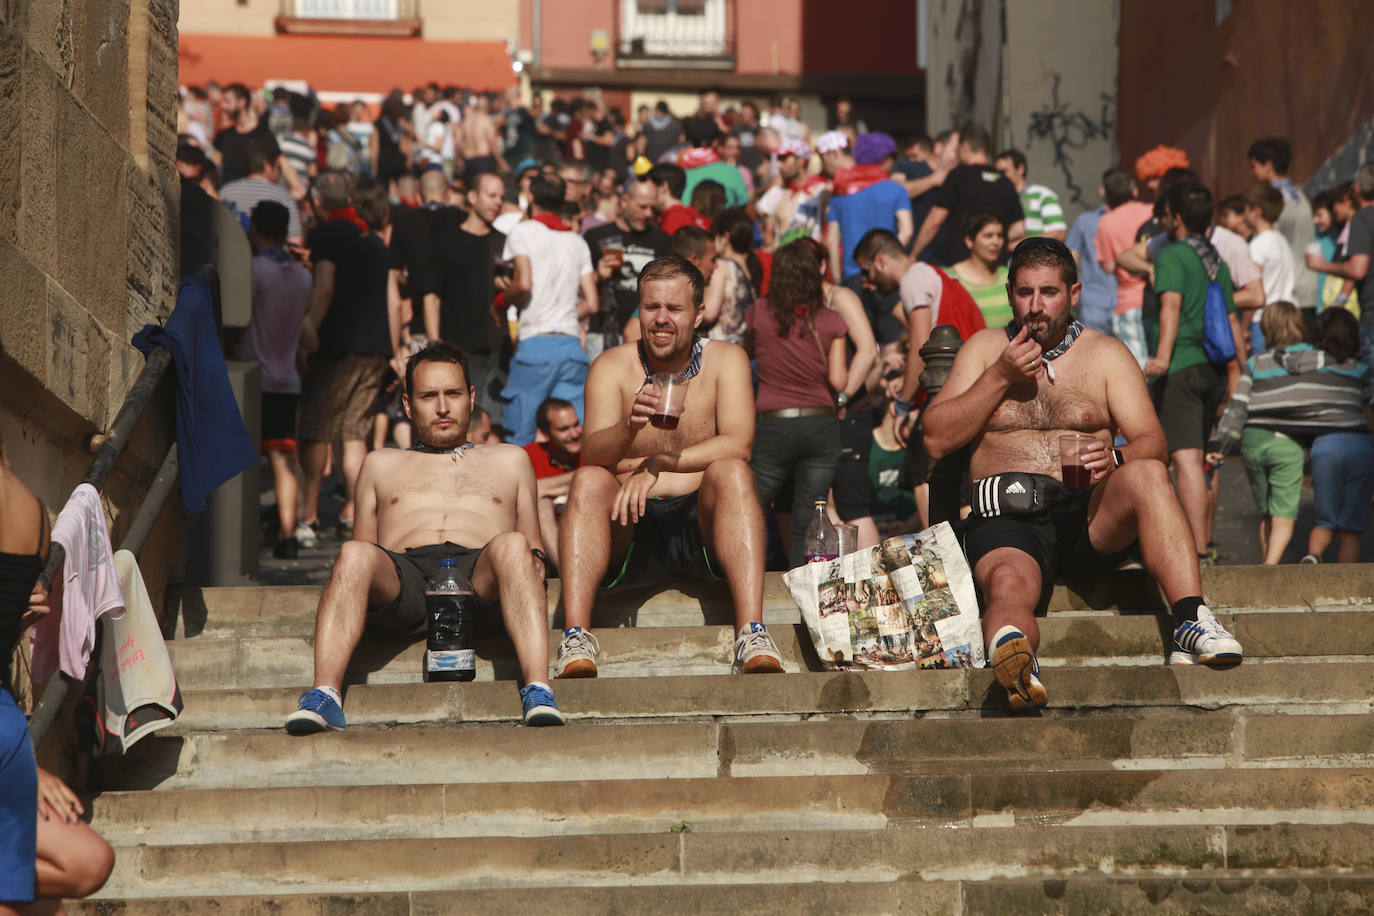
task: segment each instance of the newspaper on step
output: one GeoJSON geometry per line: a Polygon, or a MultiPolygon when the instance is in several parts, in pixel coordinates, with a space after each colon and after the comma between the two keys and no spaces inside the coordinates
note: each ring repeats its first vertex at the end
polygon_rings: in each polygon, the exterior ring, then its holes
{"type": "Polygon", "coordinates": [[[810,563],[787,572],[783,579],[799,608],[818,655],[827,669],[977,668],[985,664],[977,600],[969,567],[957,538],[947,521],[917,533],[892,537],[875,546],[830,561],[810,563]]]}

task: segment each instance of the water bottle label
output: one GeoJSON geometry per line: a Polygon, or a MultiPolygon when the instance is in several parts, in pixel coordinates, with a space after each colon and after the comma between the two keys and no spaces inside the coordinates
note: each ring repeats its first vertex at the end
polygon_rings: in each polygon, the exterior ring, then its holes
{"type": "Polygon", "coordinates": [[[435,672],[475,670],[475,652],[470,648],[460,650],[427,650],[425,660],[425,670],[431,673],[435,672]]]}

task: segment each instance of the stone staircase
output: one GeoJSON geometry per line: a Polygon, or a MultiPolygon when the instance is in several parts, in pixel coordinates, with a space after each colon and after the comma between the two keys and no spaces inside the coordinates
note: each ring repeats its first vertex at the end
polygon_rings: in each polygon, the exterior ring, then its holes
{"type": "MultiPolygon", "coordinates": [[[[369,646],[354,659],[346,701],[348,731],[293,739],[280,726],[310,678],[315,588],[207,589],[182,596],[172,653],[187,705],[180,722],[94,770],[93,825],[117,848],[117,868],[99,897],[71,909],[91,913],[389,913],[506,912],[548,907],[561,913],[712,912],[1367,912],[1374,901],[1374,566],[1211,568],[1203,577],[1210,603],[1246,647],[1246,663],[1229,671],[1164,667],[1159,593],[1138,571],[1057,589],[1043,629],[1042,670],[1052,705],[1039,716],[1011,717],[988,670],[822,673],[779,577],[769,574],[765,616],[785,658],[786,675],[731,677],[730,601],[722,589],[701,582],[620,595],[598,611],[602,678],[554,684],[571,724],[561,729],[520,728],[513,654],[502,637],[483,637],[477,681],[463,686],[421,684],[418,645],[369,646]]],[[[550,588],[551,624],[558,625],[556,581],[550,588]]]]}

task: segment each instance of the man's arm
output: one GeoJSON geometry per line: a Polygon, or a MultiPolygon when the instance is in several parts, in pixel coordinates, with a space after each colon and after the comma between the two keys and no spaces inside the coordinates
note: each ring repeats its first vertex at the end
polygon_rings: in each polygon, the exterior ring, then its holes
{"type": "Polygon", "coordinates": [[[1005,336],[1001,328],[978,331],[959,351],[945,385],[923,414],[924,440],[927,452],[934,460],[950,454],[974,439],[985,426],[1011,387],[1017,383],[1033,379],[1042,360],[1041,349],[1022,327],[1012,340],[1006,343],[998,357],[989,361],[990,350],[1005,336]]]}
{"type": "Polygon", "coordinates": [[[513,257],[514,275],[506,289],[503,298],[507,305],[515,305],[519,308],[523,307],[532,290],[532,268],[530,259],[528,255],[518,254],[513,257]]]}
{"type": "Polygon", "coordinates": [[[324,319],[330,306],[334,290],[335,272],[335,264],[331,261],[318,261],[314,267],[314,282],[312,286],[308,317],[312,327],[317,330],[324,319]]]}
{"type": "Polygon", "coordinates": [[[386,455],[382,452],[369,454],[363,461],[355,487],[355,518],[352,539],[374,543],[378,543],[377,497],[375,490],[375,469],[379,460],[377,455],[386,455]]]}
{"type": "Polygon", "coordinates": [[[543,550],[543,546],[536,499],[536,485],[533,467],[527,454],[518,446],[504,446],[520,453],[512,459],[512,470],[517,474],[515,530],[525,535],[527,541],[531,548],[543,550]]]}
{"type": "Polygon", "coordinates": [[[1158,343],[1155,355],[1148,360],[1145,367],[1145,374],[1149,379],[1167,374],[1177,337],[1182,299],[1182,293],[1175,291],[1165,291],[1160,294],[1160,311],[1158,317],[1158,343]]]}
{"type": "Polygon", "coordinates": [[[1127,443],[1120,449],[1126,460],[1152,458],[1167,462],[1167,443],[1144,378],[1134,357],[1126,346],[1113,338],[1106,338],[1105,352],[1102,358],[1107,382],[1107,407],[1112,421],[1127,443]]]}
{"type": "Polygon", "coordinates": [[[931,329],[931,309],[927,307],[919,307],[911,310],[906,317],[909,340],[901,399],[908,402],[913,400],[920,385],[919,377],[924,368],[924,362],[918,350],[927,342],[931,329]]]}
{"type": "Polygon", "coordinates": [[[913,219],[911,209],[899,209],[896,213],[896,234],[901,245],[905,248],[911,240],[913,232],[913,219]]]}
{"type": "Polygon", "coordinates": [[[1135,243],[1131,248],[1121,251],[1113,264],[1113,268],[1118,267],[1138,276],[1153,279],[1153,266],[1148,257],[1148,240],[1142,240],[1135,243]]]}
{"type": "Polygon", "coordinates": [[[426,335],[432,341],[440,339],[440,297],[435,293],[425,293],[422,298],[422,315],[426,335]]]}
{"type": "Polygon", "coordinates": [[[1351,255],[1346,261],[1333,263],[1316,254],[1306,254],[1306,265],[1312,270],[1333,275],[1355,281],[1361,281],[1367,276],[1371,256],[1365,254],[1351,255]]]}
{"type": "Polygon", "coordinates": [[[837,285],[832,302],[833,308],[846,322],[849,337],[855,344],[855,354],[849,366],[843,391],[853,398],[860,391],[878,354],[878,348],[871,324],[866,315],[859,297],[851,290],[837,285]]]}
{"type": "Polygon", "coordinates": [[[918,255],[931,243],[951,212],[947,209],[937,205],[931,207],[916,237],[916,241],[911,250],[918,255]]]}
{"type": "Polygon", "coordinates": [[[892,175],[892,179],[902,185],[909,198],[915,198],[931,190],[940,186],[943,182],[947,172],[936,170],[929,175],[918,178],[908,179],[903,173],[897,172],[892,175]]]}
{"type": "MultiPolygon", "coordinates": [[[[582,451],[583,464],[605,467],[613,472],[624,457],[635,434],[647,421],[651,409],[646,409],[636,425],[633,412],[628,418],[623,412],[622,393],[607,360],[598,359],[592,363],[586,380],[584,405],[585,411],[582,451]]],[[[637,395],[636,400],[646,399],[651,406],[656,403],[656,396],[647,387],[637,395]]]]}
{"type": "Polygon", "coordinates": [[[1257,277],[1240,289],[1234,291],[1233,296],[1234,305],[1238,311],[1251,311],[1261,308],[1265,305],[1262,279],[1257,277]]]}
{"type": "Polygon", "coordinates": [[[824,238],[824,243],[829,255],[831,277],[837,284],[843,279],[842,272],[843,259],[841,248],[841,236],[839,223],[834,221],[825,223],[824,238]]]}
{"type": "Polygon", "coordinates": [[[581,318],[597,314],[599,310],[599,299],[596,282],[597,274],[592,272],[581,274],[579,282],[581,296],[577,308],[577,316],[581,318]]]}
{"type": "Polygon", "coordinates": [[[573,475],[572,471],[562,474],[536,479],[536,485],[537,497],[542,500],[555,498],[559,496],[564,496],[569,493],[573,475]]]}

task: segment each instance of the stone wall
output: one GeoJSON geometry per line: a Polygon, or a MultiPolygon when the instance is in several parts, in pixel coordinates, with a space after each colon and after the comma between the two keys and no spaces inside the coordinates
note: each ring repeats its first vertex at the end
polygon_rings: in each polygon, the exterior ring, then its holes
{"type": "MultiPolygon", "coordinates": [[[[107,429],[144,362],[128,341],[144,325],[170,313],[176,292],[179,185],[174,163],[177,77],[177,0],[0,0],[0,277],[0,429],[16,472],[54,512],[90,467],[84,444],[87,435],[107,429]]],[[[169,393],[162,390],[104,491],[117,543],[129,515],[138,504],[173,434],[169,393]]],[[[161,595],[176,553],[180,511],[175,505],[164,512],[144,554],[149,588],[161,595]]]]}

